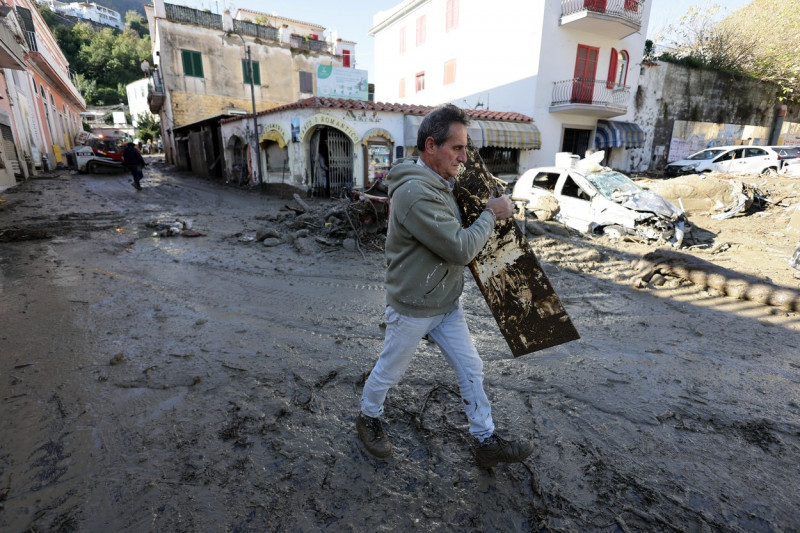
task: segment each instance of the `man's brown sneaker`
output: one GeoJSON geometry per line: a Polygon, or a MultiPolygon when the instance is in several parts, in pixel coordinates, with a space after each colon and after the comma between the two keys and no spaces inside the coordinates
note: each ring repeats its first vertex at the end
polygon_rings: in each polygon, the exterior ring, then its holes
{"type": "Polygon", "coordinates": [[[356,421],[356,426],[358,435],[366,450],[375,457],[383,459],[389,457],[392,453],[392,446],[383,430],[381,422],[379,418],[368,417],[361,412],[356,421]]]}
{"type": "Polygon", "coordinates": [[[504,462],[508,463],[517,462],[521,462],[531,454],[533,450],[533,446],[530,442],[522,440],[511,441],[507,441],[494,434],[478,444],[475,450],[476,461],[479,467],[487,469],[494,466],[499,462],[504,462]]]}

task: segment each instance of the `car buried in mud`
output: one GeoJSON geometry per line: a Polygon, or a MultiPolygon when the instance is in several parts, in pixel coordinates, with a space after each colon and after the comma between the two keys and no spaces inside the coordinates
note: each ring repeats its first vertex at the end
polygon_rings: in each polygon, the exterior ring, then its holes
{"type": "Polygon", "coordinates": [[[682,244],[687,218],[683,211],[657,194],[644,189],[620,172],[598,165],[603,156],[601,151],[581,161],[572,160],[570,165],[534,168],[527,171],[516,181],[512,193],[512,200],[524,205],[526,213],[531,212],[539,218],[551,218],[583,233],[600,234],[614,239],[629,235],[648,241],[670,242],[677,248],[682,244]]]}

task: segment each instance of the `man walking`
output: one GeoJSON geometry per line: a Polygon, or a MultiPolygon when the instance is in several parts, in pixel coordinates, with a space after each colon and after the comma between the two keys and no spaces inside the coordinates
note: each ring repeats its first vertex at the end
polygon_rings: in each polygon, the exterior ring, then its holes
{"type": "Polygon", "coordinates": [[[506,441],[495,434],[490,405],[483,388],[483,364],[469,333],[460,300],[464,268],[485,245],[497,221],[513,216],[513,205],[508,197],[491,198],[479,218],[468,228],[462,227],[460,216],[452,191],[459,168],[466,160],[468,118],[463,110],[449,103],[436,108],[425,117],[418,130],[417,145],[420,155],[416,163],[399,163],[387,175],[391,205],[389,226],[385,249],[387,263],[386,282],[387,297],[385,342],[383,349],[365,384],[356,425],[359,437],[367,451],[379,458],[389,457],[393,451],[379,418],[389,389],[400,381],[410,362],[420,340],[427,334],[434,340],[455,372],[469,423],[469,431],[477,440],[476,459],[479,466],[489,468],[500,462],[520,462],[533,452],[531,443],[524,441],[506,441]]]}
{"type": "Polygon", "coordinates": [[[145,163],[141,154],[133,142],[128,142],[123,151],[123,163],[130,171],[134,181],[133,186],[138,190],[142,189],[140,182],[143,177],[143,169],[145,163]]]}

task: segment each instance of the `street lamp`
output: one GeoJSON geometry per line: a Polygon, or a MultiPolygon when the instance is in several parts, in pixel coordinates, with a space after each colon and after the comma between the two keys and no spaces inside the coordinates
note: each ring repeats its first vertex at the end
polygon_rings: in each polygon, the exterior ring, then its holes
{"type": "Polygon", "coordinates": [[[257,181],[259,185],[264,186],[261,160],[258,139],[258,129],[255,98],[254,91],[254,77],[251,50],[250,46],[246,44],[244,38],[238,33],[229,30],[225,35],[228,36],[232,34],[237,35],[242,41],[243,46],[245,47],[251,93],[252,114],[253,124],[253,138],[255,147],[254,149],[256,157],[257,167],[257,181]]]}

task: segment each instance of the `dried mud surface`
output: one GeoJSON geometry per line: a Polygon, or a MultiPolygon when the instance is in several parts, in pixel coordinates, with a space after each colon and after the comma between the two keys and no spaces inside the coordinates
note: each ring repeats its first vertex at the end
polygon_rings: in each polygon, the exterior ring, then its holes
{"type": "MultiPolygon", "coordinates": [[[[471,330],[485,362],[486,385],[499,429],[534,440],[536,451],[526,462],[482,471],[474,463],[453,374],[434,346],[423,342],[403,382],[390,393],[384,420],[396,452],[390,461],[377,461],[361,451],[353,427],[363,381],[381,347],[384,299],[382,253],[325,245],[311,238],[292,239],[290,198],[236,189],[178,173],[151,158],[142,192],[134,190],[127,175],[92,176],[55,173],[46,179],[32,179],[0,194],[0,531],[84,531],[791,531],[800,529],[800,321],[796,312],[735,298],[674,278],[634,287],[641,260],[653,247],[584,237],[533,236],[531,241],[582,337],[579,341],[513,359],[470,275],[463,300],[471,330]],[[154,237],[154,227],[177,218],[192,220],[197,237],[154,237]],[[265,228],[276,229],[281,243],[269,247],[247,237],[265,228]]],[[[691,219],[718,247],[686,251],[734,275],[769,281],[781,289],[798,290],[798,282],[787,262],[795,243],[784,231],[787,216],[775,206],[767,212],[718,221],[700,215],[691,219]]]]}

